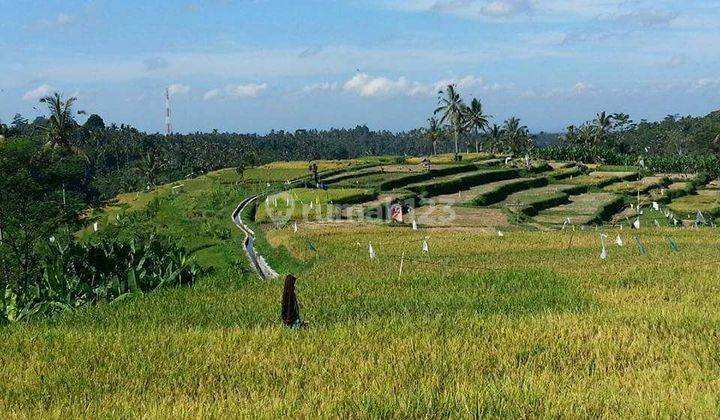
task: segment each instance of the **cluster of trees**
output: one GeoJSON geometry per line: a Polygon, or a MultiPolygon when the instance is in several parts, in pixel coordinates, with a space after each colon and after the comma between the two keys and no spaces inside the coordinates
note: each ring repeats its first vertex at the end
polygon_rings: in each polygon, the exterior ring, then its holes
{"type": "Polygon", "coordinates": [[[484,113],[481,101],[474,97],[469,105],[464,102],[457,90],[456,86],[451,84],[445,89],[439,92],[438,107],[434,112],[434,116],[428,119],[429,127],[425,129],[425,136],[433,147],[433,154],[437,154],[437,144],[450,135],[454,141],[454,150],[456,157],[460,155],[459,144],[461,139],[465,139],[468,151],[470,142],[474,142],[475,152],[485,151],[519,153],[527,151],[534,146],[534,140],[526,126],[521,124],[520,120],[515,117],[508,118],[500,127],[496,124],[490,125],[491,116],[484,113]]]}
{"type": "Polygon", "coordinates": [[[635,123],[628,114],[619,113],[609,114],[605,112],[598,113],[594,119],[579,126],[569,126],[558,144],[535,150],[540,157],[577,161],[629,165],[644,163],[652,170],[665,170],[717,173],[720,169],[714,166],[713,162],[717,162],[720,155],[720,112],[715,111],[704,117],[697,117],[670,115],[658,122],[649,122],[645,120],[635,123]]]}

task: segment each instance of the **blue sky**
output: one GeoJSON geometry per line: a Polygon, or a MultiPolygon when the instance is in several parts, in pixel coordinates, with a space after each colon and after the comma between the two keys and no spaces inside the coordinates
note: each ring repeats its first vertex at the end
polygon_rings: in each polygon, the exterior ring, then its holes
{"type": "Polygon", "coordinates": [[[707,0],[285,0],[76,1],[0,0],[0,119],[7,122],[16,111],[34,118],[39,97],[55,90],[78,97],[78,108],[101,114],[108,122],[128,123],[150,132],[164,129],[163,89],[169,85],[173,94],[173,125],[178,132],[218,130],[262,133],[274,129],[348,127],[366,123],[372,129],[404,130],[423,125],[435,106],[437,88],[453,81],[467,99],[477,96],[497,122],[517,115],[534,131],[552,131],[590,119],[597,111],[627,112],[635,119],[659,119],[670,113],[701,115],[720,107],[720,2],[707,0]]]}

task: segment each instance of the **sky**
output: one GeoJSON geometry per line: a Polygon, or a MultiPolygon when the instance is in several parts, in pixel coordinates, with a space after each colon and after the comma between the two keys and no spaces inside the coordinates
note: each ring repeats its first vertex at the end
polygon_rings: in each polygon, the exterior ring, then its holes
{"type": "Polygon", "coordinates": [[[476,96],[496,123],[517,115],[533,132],[554,131],[592,119],[598,111],[626,112],[634,119],[658,120],[669,114],[703,115],[720,108],[720,0],[183,0],[155,2],[144,0],[0,0],[0,120],[7,123],[17,111],[30,119],[43,113],[39,98],[55,91],[78,98],[77,109],[101,115],[107,122],[125,123],[153,133],[164,129],[164,89],[170,87],[174,128],[178,132],[210,131],[255,132],[368,125],[371,129],[399,131],[424,126],[436,106],[438,89],[455,82],[466,101],[476,96]]]}

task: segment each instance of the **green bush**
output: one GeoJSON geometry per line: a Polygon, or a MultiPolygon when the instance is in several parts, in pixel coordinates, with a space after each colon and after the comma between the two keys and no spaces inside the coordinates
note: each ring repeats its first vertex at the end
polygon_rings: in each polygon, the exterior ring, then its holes
{"type": "Polygon", "coordinates": [[[193,284],[200,270],[186,251],[167,239],[151,236],[135,238],[127,242],[104,239],[94,244],[73,241],[63,245],[58,241],[52,243],[41,263],[42,278],[31,287],[18,290],[6,287],[2,314],[5,321],[16,321],[31,317],[50,316],[99,302],[115,302],[136,294],[140,294],[166,287],[193,284]]]}

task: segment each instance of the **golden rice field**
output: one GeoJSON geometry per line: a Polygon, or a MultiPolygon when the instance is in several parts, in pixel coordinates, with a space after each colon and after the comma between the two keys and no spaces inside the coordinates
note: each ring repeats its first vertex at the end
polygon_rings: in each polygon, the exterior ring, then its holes
{"type": "Polygon", "coordinates": [[[290,227],[268,230],[265,241],[280,250],[277,263],[295,262],[301,311],[311,328],[299,332],[279,326],[280,281],[260,281],[250,274],[243,258],[239,231],[224,240],[213,236],[197,219],[185,219],[185,215],[208,218],[218,228],[234,228],[228,214],[242,196],[258,191],[256,184],[237,184],[230,173],[220,181],[205,176],[197,188],[165,197],[155,213],[134,228],[148,228],[155,223],[163,233],[214,244],[197,258],[215,268],[194,287],[165,290],[116,304],[95,306],[51,321],[11,325],[0,332],[0,410],[5,418],[278,418],[345,418],[538,417],[585,418],[717,417],[720,413],[720,269],[717,257],[720,237],[714,229],[647,229],[635,233],[649,254],[643,255],[629,230],[607,231],[608,260],[600,260],[600,230],[536,232],[507,227],[502,238],[492,229],[475,228],[412,230],[408,227],[365,223],[301,223],[296,234],[290,227]],[[378,258],[369,259],[368,243],[372,242],[378,258]],[[427,237],[430,253],[422,253],[422,240],[427,237]],[[668,237],[679,245],[679,253],[671,250],[668,237]],[[613,244],[619,233],[625,246],[613,244]]]}

